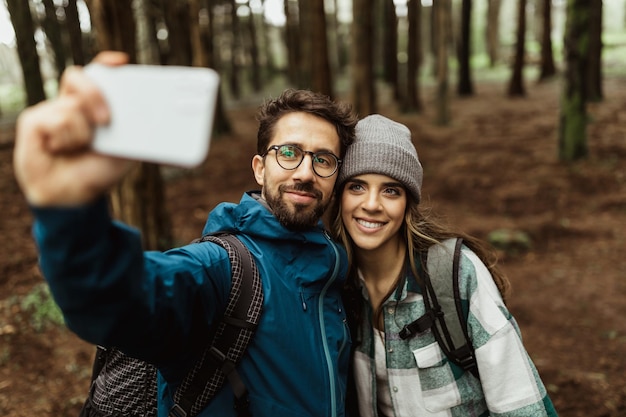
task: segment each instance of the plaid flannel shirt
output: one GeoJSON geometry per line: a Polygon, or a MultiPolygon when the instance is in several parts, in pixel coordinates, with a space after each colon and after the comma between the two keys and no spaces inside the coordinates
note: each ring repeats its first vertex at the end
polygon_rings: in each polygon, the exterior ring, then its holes
{"type": "MultiPolygon", "coordinates": [[[[474,347],[480,376],[480,380],[448,361],[430,330],[406,340],[399,338],[402,327],[426,313],[420,289],[410,271],[404,282],[383,304],[383,310],[388,386],[395,417],[429,416],[472,417],[492,416],[521,417],[557,416],[556,412],[537,371],[523,344],[517,323],[505,306],[498,290],[487,268],[471,250],[463,246],[460,263],[459,280],[461,297],[468,308],[468,331],[474,347]]],[[[376,396],[375,344],[372,323],[372,310],[368,300],[367,291],[363,286],[365,313],[360,333],[361,343],[355,348],[354,367],[360,413],[362,417],[378,416],[376,396]]]]}

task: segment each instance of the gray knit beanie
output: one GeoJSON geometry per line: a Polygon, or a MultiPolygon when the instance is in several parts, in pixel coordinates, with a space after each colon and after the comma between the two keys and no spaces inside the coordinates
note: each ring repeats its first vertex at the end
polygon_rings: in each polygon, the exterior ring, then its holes
{"type": "Polygon", "coordinates": [[[405,126],[380,115],[374,114],[361,119],[356,125],[355,140],[348,148],[341,167],[337,183],[340,188],[349,179],[355,176],[365,174],[383,174],[401,182],[417,201],[420,202],[423,172],[416,150],[412,142],[410,130],[405,126]]]}

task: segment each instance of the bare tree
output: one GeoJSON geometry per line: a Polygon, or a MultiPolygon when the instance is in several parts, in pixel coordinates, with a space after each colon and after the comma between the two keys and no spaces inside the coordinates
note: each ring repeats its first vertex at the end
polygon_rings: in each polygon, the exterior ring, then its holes
{"type": "Polygon", "coordinates": [[[516,37],[516,41],[514,61],[512,70],[512,74],[509,85],[508,91],[508,95],[512,97],[525,95],[525,90],[523,80],[523,71],[524,67],[526,22],[526,6],[527,0],[518,0],[518,15],[516,37]]]}
{"type": "Polygon", "coordinates": [[[170,65],[179,65],[188,66],[192,64],[191,39],[189,28],[189,6],[187,0],[163,0],[163,16],[167,29],[168,53],[167,63],[170,65]]]}
{"type": "Polygon", "coordinates": [[[314,54],[312,37],[313,35],[313,3],[320,1],[318,0],[311,0],[307,1],[298,1],[298,32],[300,36],[298,40],[299,46],[299,51],[300,55],[298,59],[298,87],[311,89],[313,71],[312,67],[313,63],[313,54],[314,54]]]}
{"type": "Polygon", "coordinates": [[[65,20],[69,38],[73,63],[76,65],[84,65],[86,62],[85,53],[83,43],[83,37],[77,7],[76,0],[67,0],[64,8],[66,20],[65,20]]]}
{"type": "Polygon", "coordinates": [[[471,51],[470,47],[471,43],[471,22],[472,0],[463,0],[462,4],[461,23],[460,38],[458,41],[458,71],[459,69],[458,78],[459,76],[458,93],[461,96],[468,96],[473,95],[474,91],[471,76],[471,68],[470,63],[471,51]]]}
{"type": "Polygon", "coordinates": [[[60,78],[66,67],[66,56],[61,33],[61,26],[58,20],[57,15],[56,7],[54,4],[53,0],[43,0],[43,3],[45,11],[45,16],[42,20],[42,25],[47,37],[51,48],[53,52],[55,65],[57,72],[57,77],[60,78]]]}
{"type": "Polygon", "coordinates": [[[352,101],[355,111],[360,118],[376,112],[376,94],[374,82],[373,65],[373,43],[374,37],[372,9],[373,5],[373,0],[353,0],[352,44],[353,48],[351,70],[352,68],[352,82],[351,93],[352,101]]]}
{"type": "MultiPolygon", "coordinates": [[[[189,6],[190,18],[189,23],[192,47],[193,65],[199,67],[213,68],[214,56],[213,58],[212,31],[212,20],[213,22],[212,8],[209,0],[189,0],[189,6]],[[203,9],[206,18],[204,23],[201,22],[200,16],[203,9]]],[[[231,126],[224,110],[223,101],[223,97],[220,91],[217,99],[215,116],[213,125],[215,133],[226,133],[231,131],[231,126]]]]}
{"type": "Polygon", "coordinates": [[[603,46],[602,42],[603,10],[603,4],[602,0],[591,0],[590,11],[589,48],[587,86],[587,97],[589,101],[601,101],[603,98],[602,83],[602,52],[603,46]]]}
{"type": "Polygon", "coordinates": [[[46,99],[40,67],[39,56],[37,52],[34,34],[35,29],[28,1],[22,0],[7,0],[7,6],[14,29],[16,38],[17,50],[21,65],[28,105],[33,105],[46,99]]]}
{"type": "Polygon", "coordinates": [[[112,50],[125,52],[129,57],[131,63],[136,63],[136,29],[131,2],[110,2],[106,0],[87,0],[87,4],[92,18],[93,28],[96,38],[96,44],[97,50],[112,50]]]}
{"type": "Polygon", "coordinates": [[[586,105],[587,101],[587,76],[589,44],[588,40],[590,28],[590,12],[591,0],[568,0],[565,34],[565,59],[566,63],[564,77],[564,87],[561,101],[559,139],[559,158],[563,161],[572,161],[586,157],[588,153],[586,127],[588,121],[586,105]]]}
{"type": "Polygon", "coordinates": [[[206,37],[202,34],[203,29],[201,28],[200,19],[200,15],[201,7],[200,0],[189,0],[189,28],[191,38],[192,54],[192,65],[196,67],[204,67],[209,68],[211,65],[211,58],[208,53],[211,49],[205,45],[205,41],[206,37]]]}
{"type": "Polygon", "coordinates": [[[239,24],[239,18],[237,14],[237,10],[238,6],[236,0],[229,0],[231,13],[230,14],[231,38],[231,56],[229,78],[229,85],[231,94],[236,98],[241,97],[240,78],[240,66],[239,61],[241,53],[241,36],[239,24]]]}
{"type": "Polygon", "coordinates": [[[332,5],[326,11],[327,30],[330,67],[331,67],[331,73],[338,73],[343,70],[341,63],[340,52],[340,35],[339,33],[340,27],[337,15],[337,0],[333,0],[326,5],[332,5]]]}
{"type": "Polygon", "coordinates": [[[553,53],[551,37],[552,25],[552,0],[542,0],[543,6],[541,45],[541,65],[539,81],[543,81],[552,77],[556,74],[556,69],[553,57],[553,53]]]}
{"type": "Polygon", "coordinates": [[[501,4],[501,0],[488,0],[487,15],[486,35],[487,51],[491,67],[495,66],[499,59],[499,19],[501,4]]]}
{"type": "Polygon", "coordinates": [[[337,19],[337,15],[338,5],[341,0],[334,0],[335,7],[335,16],[334,18],[337,23],[336,27],[337,43],[338,64],[339,70],[343,71],[348,67],[350,63],[349,52],[351,46],[350,42],[351,36],[350,32],[351,30],[351,24],[347,23],[341,22],[337,19]]]}
{"type": "MultiPolygon", "coordinates": [[[[199,0],[203,2],[199,5],[200,9],[204,9],[206,18],[198,27],[200,39],[196,41],[195,49],[202,49],[198,56],[194,53],[195,65],[203,65],[218,70],[217,65],[217,60],[214,53],[215,48],[213,42],[214,26],[215,16],[213,10],[213,0],[199,0]]],[[[213,128],[216,134],[224,133],[228,133],[232,131],[232,127],[224,108],[224,101],[222,91],[222,83],[220,83],[220,90],[217,99],[215,116],[213,128]]]]}
{"type": "Polygon", "coordinates": [[[451,5],[450,0],[439,0],[437,6],[434,10],[436,14],[435,19],[436,41],[437,39],[436,68],[437,87],[436,98],[436,124],[441,125],[448,125],[450,120],[449,109],[448,84],[448,32],[450,28],[450,9],[451,5]]]}
{"type": "Polygon", "coordinates": [[[302,55],[300,59],[300,67],[301,79],[305,83],[300,85],[302,86],[329,96],[334,96],[330,71],[330,63],[329,58],[324,4],[324,0],[313,0],[300,2],[300,31],[301,37],[300,42],[302,55]]]}
{"type": "Polygon", "coordinates": [[[288,77],[292,84],[301,85],[299,78],[300,74],[300,45],[297,39],[300,39],[299,16],[298,4],[297,0],[284,0],[284,13],[286,17],[285,32],[285,43],[287,51],[287,64],[288,77]]]}
{"type": "Polygon", "coordinates": [[[143,64],[156,65],[160,64],[160,54],[158,41],[155,35],[154,11],[149,0],[132,0],[136,25],[137,62],[143,64]]]}
{"type": "Polygon", "coordinates": [[[246,21],[247,25],[248,45],[248,49],[250,54],[251,68],[251,78],[254,91],[260,91],[262,88],[261,76],[262,72],[259,60],[259,48],[257,32],[257,21],[250,5],[250,1],[248,0],[247,5],[250,11],[246,21]]]}
{"type": "Polygon", "coordinates": [[[421,63],[422,50],[421,21],[421,11],[422,9],[420,0],[408,0],[407,7],[408,28],[407,75],[407,83],[406,94],[403,95],[403,109],[406,111],[422,111],[422,105],[420,97],[419,78],[419,70],[421,63]]]}
{"type": "Polygon", "coordinates": [[[383,23],[380,27],[383,33],[381,46],[382,52],[383,73],[385,81],[390,85],[394,87],[394,96],[396,100],[401,99],[401,91],[398,73],[398,20],[393,0],[383,0],[383,23]]]}

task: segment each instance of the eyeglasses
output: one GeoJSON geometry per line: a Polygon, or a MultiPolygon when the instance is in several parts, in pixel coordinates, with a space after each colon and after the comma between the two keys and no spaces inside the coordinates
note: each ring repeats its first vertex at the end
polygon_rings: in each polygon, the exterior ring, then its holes
{"type": "Polygon", "coordinates": [[[271,150],[275,150],[276,161],[284,170],[294,170],[299,167],[303,160],[305,155],[310,155],[312,159],[312,167],[315,174],[323,178],[327,178],[335,174],[342,161],[332,153],[328,152],[315,152],[305,151],[296,145],[287,144],[285,145],[276,145],[270,146],[266,152],[260,156],[265,157],[271,150]]]}

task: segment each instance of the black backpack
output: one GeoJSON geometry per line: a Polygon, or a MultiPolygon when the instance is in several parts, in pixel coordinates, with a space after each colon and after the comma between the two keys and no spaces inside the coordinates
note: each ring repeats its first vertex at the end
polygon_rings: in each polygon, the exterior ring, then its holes
{"type": "MultiPolygon", "coordinates": [[[[232,282],[227,307],[221,320],[214,328],[212,341],[194,367],[185,378],[174,395],[175,404],[169,412],[169,417],[191,417],[199,413],[228,379],[235,395],[235,407],[240,417],[249,416],[247,391],[236,370],[236,366],[242,358],[258,324],[261,315],[263,300],[262,286],[257,267],[251,254],[238,238],[228,233],[222,232],[203,236],[193,242],[214,242],[227,249],[232,269],[232,282]]],[[[149,417],[156,416],[157,403],[156,386],[156,369],[147,363],[127,356],[118,350],[98,347],[92,374],[92,387],[79,417],[149,417]],[[109,392],[100,392],[104,383],[109,392]]]]}
{"type": "Polygon", "coordinates": [[[404,326],[400,333],[401,339],[407,339],[427,330],[431,329],[437,341],[448,360],[479,378],[477,365],[473,346],[467,331],[467,325],[468,309],[462,306],[459,290],[459,280],[458,276],[462,239],[446,239],[440,244],[432,245],[427,252],[421,254],[422,271],[421,275],[423,296],[427,312],[421,317],[411,323],[404,326]]]}

